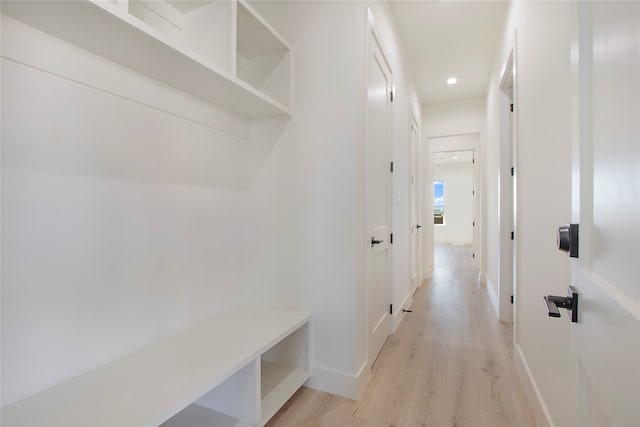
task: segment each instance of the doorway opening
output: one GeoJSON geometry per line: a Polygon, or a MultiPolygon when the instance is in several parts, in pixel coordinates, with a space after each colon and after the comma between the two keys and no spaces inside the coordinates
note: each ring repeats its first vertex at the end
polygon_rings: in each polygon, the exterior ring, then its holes
{"type": "Polygon", "coordinates": [[[474,213],[475,182],[474,175],[474,150],[458,150],[454,151],[438,151],[433,153],[433,208],[434,246],[448,245],[469,246],[469,254],[473,255],[474,231],[475,220],[474,213]]]}
{"type": "Polygon", "coordinates": [[[469,262],[476,270],[480,270],[482,253],[481,248],[481,206],[480,147],[481,133],[476,132],[463,134],[432,137],[427,138],[428,153],[426,157],[428,164],[426,173],[422,183],[425,190],[425,209],[424,220],[429,232],[425,242],[426,260],[429,274],[433,273],[435,266],[435,247],[444,244],[469,246],[469,262]]]}

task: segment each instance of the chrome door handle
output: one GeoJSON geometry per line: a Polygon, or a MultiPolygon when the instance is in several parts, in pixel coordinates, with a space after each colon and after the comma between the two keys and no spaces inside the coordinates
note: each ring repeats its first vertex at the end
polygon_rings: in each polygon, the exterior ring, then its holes
{"type": "Polygon", "coordinates": [[[372,237],[371,240],[371,245],[372,247],[379,244],[384,242],[384,240],[376,240],[376,239],[372,237]]]}
{"type": "Polygon", "coordinates": [[[565,308],[571,315],[571,322],[578,323],[578,302],[579,300],[578,293],[575,287],[569,285],[568,290],[568,295],[565,297],[550,295],[543,297],[547,311],[549,317],[562,317],[558,308],[565,308]]]}

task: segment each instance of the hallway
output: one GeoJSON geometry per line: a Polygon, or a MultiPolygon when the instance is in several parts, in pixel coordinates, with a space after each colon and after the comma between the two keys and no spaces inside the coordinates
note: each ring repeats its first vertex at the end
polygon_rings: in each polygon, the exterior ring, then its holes
{"type": "Polygon", "coordinates": [[[371,379],[360,401],[354,401],[303,387],[274,417],[267,427],[308,426],[414,427],[419,426],[534,426],[535,422],[513,362],[511,341],[512,337],[511,326],[497,322],[485,289],[477,280],[477,273],[471,266],[471,249],[467,246],[444,245],[435,247],[436,267],[432,279],[424,282],[414,296],[413,313],[408,313],[396,333],[389,338],[373,367],[371,379]]]}

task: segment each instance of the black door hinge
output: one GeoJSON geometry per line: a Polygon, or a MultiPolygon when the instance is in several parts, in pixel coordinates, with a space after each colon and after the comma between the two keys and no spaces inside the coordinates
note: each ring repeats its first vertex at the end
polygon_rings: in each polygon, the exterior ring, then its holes
{"type": "Polygon", "coordinates": [[[511,167],[511,176],[514,176],[514,167],[511,167]]]}
{"type": "Polygon", "coordinates": [[[393,233],[390,233],[390,244],[393,244],[393,233]]]}
{"type": "Polygon", "coordinates": [[[511,295],[510,300],[511,304],[514,304],[514,297],[515,296],[511,295]]]}
{"type": "Polygon", "coordinates": [[[389,306],[389,314],[393,314],[393,306],[391,303],[389,306]]]}
{"type": "Polygon", "coordinates": [[[475,253],[472,253],[472,258],[475,258],[475,253]]]}
{"type": "Polygon", "coordinates": [[[394,100],[394,91],[390,91],[390,102],[393,102],[394,100]]]}
{"type": "Polygon", "coordinates": [[[475,222],[472,222],[472,226],[475,227],[475,222]]]}
{"type": "Polygon", "coordinates": [[[514,105],[512,102],[510,105],[510,111],[513,112],[514,110],[514,105]]]}
{"type": "Polygon", "coordinates": [[[472,158],[472,164],[475,164],[475,158],[472,158]]]}
{"type": "Polygon", "coordinates": [[[394,171],[394,162],[390,162],[390,172],[393,173],[394,171]]]}
{"type": "Polygon", "coordinates": [[[511,234],[511,240],[514,240],[514,231],[512,231],[511,234]]]}
{"type": "Polygon", "coordinates": [[[472,190],[472,195],[475,195],[475,190],[472,190]]]}

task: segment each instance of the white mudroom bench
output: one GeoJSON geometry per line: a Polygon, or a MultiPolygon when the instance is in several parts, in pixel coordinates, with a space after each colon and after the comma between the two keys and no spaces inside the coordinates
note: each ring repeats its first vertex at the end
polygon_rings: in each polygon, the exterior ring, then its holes
{"type": "Polygon", "coordinates": [[[244,307],[215,318],[176,335],[163,339],[148,347],[10,405],[2,409],[2,426],[118,427],[141,426],[220,427],[264,425],[309,377],[310,367],[309,354],[309,313],[285,309],[254,307],[244,307]]]}

